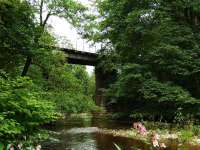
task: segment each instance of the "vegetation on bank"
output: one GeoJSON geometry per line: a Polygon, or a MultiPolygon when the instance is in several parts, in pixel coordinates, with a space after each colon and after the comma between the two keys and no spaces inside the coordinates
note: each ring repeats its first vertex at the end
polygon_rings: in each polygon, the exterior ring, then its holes
{"type": "Polygon", "coordinates": [[[0,0],[0,108],[0,147],[8,145],[10,150],[11,149],[21,143],[24,149],[32,147],[34,150],[33,144],[38,142],[43,139],[48,137],[48,133],[42,129],[42,125],[52,122],[60,118],[62,113],[73,113],[90,112],[96,108],[93,98],[94,98],[95,82],[94,76],[89,76],[84,66],[75,66],[67,64],[67,55],[55,48],[58,40],[50,32],[50,26],[48,25],[48,21],[51,16],[57,16],[65,18],[76,27],[81,27],[81,24],[78,22],[87,9],[80,3],[73,1],[53,1],[38,0],[34,1],[24,0],[0,0]],[[48,12],[47,16],[43,15],[44,10],[48,12]]]}
{"type": "Polygon", "coordinates": [[[15,79],[11,79],[4,74],[4,79],[1,75],[0,80],[0,108],[1,106],[0,115],[0,133],[1,143],[8,144],[12,143],[18,145],[22,140],[24,145],[29,144],[34,141],[37,142],[37,141],[47,137],[47,133],[38,126],[49,122],[54,121],[60,117],[61,115],[55,111],[55,103],[49,101],[41,96],[40,92],[34,89],[33,82],[27,77],[19,77],[15,79]]]}
{"type": "MultiPolygon", "coordinates": [[[[153,123],[150,125],[152,128],[152,124],[154,124],[154,127],[151,129],[147,129],[146,134],[140,134],[137,130],[133,128],[127,129],[118,129],[114,130],[110,129],[103,129],[98,132],[102,132],[104,134],[110,134],[114,136],[130,138],[132,139],[141,141],[148,145],[153,149],[158,148],[161,146],[161,149],[166,149],[164,148],[169,147],[173,144],[172,143],[179,149],[183,149],[188,148],[192,146],[199,146],[200,142],[200,130],[199,126],[195,126],[187,127],[183,128],[178,126],[175,126],[172,128],[171,129],[169,124],[165,124],[159,123],[157,125],[154,123],[153,123]],[[156,140],[158,140],[158,145],[155,145],[154,141],[151,140],[153,139],[152,135],[154,135],[158,136],[156,140]],[[163,126],[164,124],[164,128],[160,128],[163,126]]],[[[150,124],[149,123],[150,122],[145,122],[146,125],[150,124]]]]}
{"type": "Polygon", "coordinates": [[[142,120],[160,121],[167,122],[179,121],[183,122],[189,120],[199,121],[200,109],[200,85],[199,87],[200,80],[199,75],[200,71],[200,30],[199,26],[200,22],[200,10],[199,8],[200,2],[191,0],[178,0],[174,1],[158,0],[159,1],[151,0],[119,0],[115,1],[111,0],[97,0],[97,6],[99,15],[102,19],[96,19],[97,23],[88,36],[95,41],[103,43],[100,53],[101,57],[99,59],[102,61],[98,67],[104,70],[104,74],[113,74],[112,80],[107,79],[108,86],[104,88],[106,99],[106,104],[108,108],[122,118],[126,118],[131,117],[135,119],[142,120]]]}

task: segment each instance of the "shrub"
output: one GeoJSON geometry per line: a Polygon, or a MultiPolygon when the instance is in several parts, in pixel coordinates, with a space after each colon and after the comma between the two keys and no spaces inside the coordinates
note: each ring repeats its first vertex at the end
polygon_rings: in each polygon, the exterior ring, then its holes
{"type": "Polygon", "coordinates": [[[47,97],[56,103],[57,109],[57,110],[62,112],[65,113],[77,113],[90,112],[96,109],[95,103],[94,102],[89,96],[85,96],[84,94],[78,92],[76,93],[68,91],[57,91],[59,92],[52,91],[54,92],[50,92],[46,93],[47,97]]]}
{"type": "Polygon", "coordinates": [[[36,132],[34,131],[39,131],[39,126],[45,123],[47,123],[54,120],[59,116],[55,111],[55,106],[53,102],[50,102],[41,98],[40,93],[32,90],[33,86],[32,82],[29,78],[25,77],[21,77],[16,79],[11,80],[9,79],[5,79],[0,77],[0,113],[0,138],[5,140],[10,139],[15,139],[16,141],[16,136],[18,139],[22,138],[22,135],[27,137],[32,134],[36,132]]]}
{"type": "Polygon", "coordinates": [[[193,132],[188,130],[181,130],[180,134],[180,138],[182,142],[189,142],[193,137],[193,132]]]}
{"type": "Polygon", "coordinates": [[[199,126],[195,125],[193,127],[193,131],[194,135],[199,136],[200,136],[200,126],[198,125],[199,126]]]}

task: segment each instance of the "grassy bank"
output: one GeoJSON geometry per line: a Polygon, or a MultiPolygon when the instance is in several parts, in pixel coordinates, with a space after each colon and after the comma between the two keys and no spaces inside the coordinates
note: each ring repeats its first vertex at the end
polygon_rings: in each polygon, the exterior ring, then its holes
{"type": "MultiPolygon", "coordinates": [[[[173,125],[165,124],[165,127],[161,126],[156,128],[156,125],[157,127],[158,123],[153,127],[151,122],[150,124],[151,128],[148,129],[146,135],[142,135],[138,133],[138,131],[133,128],[130,127],[129,129],[118,129],[114,130],[110,129],[103,129],[99,132],[101,132],[104,134],[110,134],[114,136],[118,136],[122,137],[131,138],[135,140],[140,140],[147,144],[152,145],[151,137],[155,133],[159,135],[159,143],[165,143],[166,147],[173,145],[171,144],[176,145],[177,148],[181,148],[190,147],[194,146],[199,148],[200,150],[200,130],[199,126],[195,125],[191,126],[186,126],[188,127],[183,128],[178,125],[174,125],[174,127],[170,127],[173,125]]],[[[144,123],[147,124],[147,122],[144,123]]]]}

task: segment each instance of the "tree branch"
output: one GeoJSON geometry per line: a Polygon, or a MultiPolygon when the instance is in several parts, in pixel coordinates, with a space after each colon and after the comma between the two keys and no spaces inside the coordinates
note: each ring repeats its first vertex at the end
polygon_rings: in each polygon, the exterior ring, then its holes
{"type": "Polygon", "coordinates": [[[51,15],[51,11],[49,12],[48,13],[44,21],[41,25],[44,30],[45,25],[46,25],[49,18],[52,14],[51,15]]]}
{"type": "Polygon", "coordinates": [[[40,13],[39,11],[40,15],[40,24],[42,27],[43,21],[43,16],[42,18],[43,12],[43,8],[44,0],[41,0],[40,7],[40,13]]]}

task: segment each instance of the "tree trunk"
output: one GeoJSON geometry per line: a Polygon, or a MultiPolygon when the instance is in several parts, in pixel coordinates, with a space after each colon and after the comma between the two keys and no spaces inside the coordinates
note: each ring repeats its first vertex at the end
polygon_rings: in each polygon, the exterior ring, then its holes
{"type": "Polygon", "coordinates": [[[27,56],[26,62],[23,70],[21,76],[26,76],[26,75],[31,64],[32,58],[29,56],[27,56]]]}
{"type": "MultiPolygon", "coordinates": [[[[51,15],[51,11],[49,12],[48,13],[43,23],[43,12],[44,0],[41,0],[40,7],[40,25],[42,28],[42,30],[41,35],[43,31],[44,33],[44,29],[46,24],[48,20],[51,15]]],[[[32,58],[31,56],[27,56],[26,62],[23,70],[21,76],[26,76],[26,75],[31,64],[32,58]]],[[[47,79],[48,81],[49,76],[47,71],[46,70],[43,74],[46,80],[47,79]]],[[[38,39],[40,38],[37,38],[36,41],[36,43],[38,43],[38,39]]]]}

